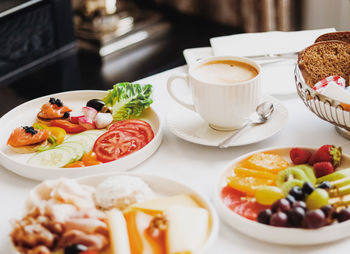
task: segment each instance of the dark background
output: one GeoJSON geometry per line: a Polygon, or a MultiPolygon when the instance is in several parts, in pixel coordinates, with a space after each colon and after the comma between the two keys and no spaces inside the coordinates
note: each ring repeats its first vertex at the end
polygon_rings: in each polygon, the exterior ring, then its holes
{"type": "MultiPolygon", "coordinates": [[[[162,6],[156,6],[147,1],[139,1],[142,8],[153,9],[160,12],[164,15],[164,19],[171,24],[171,28],[169,32],[163,36],[154,40],[149,41],[124,52],[108,62],[103,62],[97,55],[81,50],[76,47],[63,54],[57,56],[51,61],[29,71],[24,74],[20,74],[0,84],[0,116],[1,116],[16,106],[28,100],[49,94],[64,91],[84,89],[110,89],[114,83],[125,81],[133,81],[185,64],[182,51],[187,48],[209,46],[209,38],[216,36],[239,33],[244,32],[238,28],[230,27],[223,25],[198,17],[188,16],[162,6]]],[[[6,41],[7,42],[6,38],[2,37],[3,42],[0,40],[2,48],[6,41]]],[[[2,5],[3,9],[7,9],[4,7],[5,1],[2,5]]]]}

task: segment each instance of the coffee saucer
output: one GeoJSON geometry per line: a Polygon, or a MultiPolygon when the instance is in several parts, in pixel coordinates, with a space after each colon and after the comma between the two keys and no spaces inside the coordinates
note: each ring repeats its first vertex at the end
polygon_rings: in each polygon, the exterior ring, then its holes
{"type": "MultiPolygon", "coordinates": [[[[198,114],[185,108],[179,104],[173,103],[167,113],[167,125],[171,132],[180,138],[193,143],[209,146],[219,146],[217,145],[235,132],[236,131],[220,131],[212,129],[198,114]]],[[[288,112],[285,106],[284,106],[275,98],[271,96],[265,96],[262,101],[271,101],[274,106],[274,112],[271,117],[266,123],[249,127],[240,134],[235,141],[230,144],[231,147],[245,145],[255,143],[271,137],[282,129],[287,122],[288,116],[288,112]]]]}

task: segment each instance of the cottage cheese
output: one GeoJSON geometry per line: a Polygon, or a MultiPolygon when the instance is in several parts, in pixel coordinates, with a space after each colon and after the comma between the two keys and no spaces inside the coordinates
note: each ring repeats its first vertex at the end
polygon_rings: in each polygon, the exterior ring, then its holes
{"type": "Polygon", "coordinates": [[[116,208],[122,210],[135,203],[137,203],[154,198],[154,194],[148,185],[141,179],[136,177],[128,176],[113,176],[108,178],[99,184],[96,188],[95,197],[95,201],[98,206],[103,209],[107,209],[116,208]]]}

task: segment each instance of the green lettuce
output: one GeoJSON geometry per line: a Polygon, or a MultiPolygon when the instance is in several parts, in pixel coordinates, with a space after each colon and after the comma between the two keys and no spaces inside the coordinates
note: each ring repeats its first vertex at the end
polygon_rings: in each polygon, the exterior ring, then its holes
{"type": "Polygon", "coordinates": [[[106,106],[110,106],[112,109],[112,113],[114,120],[123,120],[137,117],[141,115],[144,109],[148,108],[153,101],[150,97],[152,93],[152,85],[148,84],[145,85],[135,84],[127,82],[119,83],[115,84],[112,89],[108,91],[108,95],[102,99],[106,104],[106,106]]]}

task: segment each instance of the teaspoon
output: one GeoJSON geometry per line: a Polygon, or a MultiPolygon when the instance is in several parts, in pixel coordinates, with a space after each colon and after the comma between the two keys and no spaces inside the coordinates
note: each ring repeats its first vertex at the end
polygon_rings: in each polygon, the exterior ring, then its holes
{"type": "Polygon", "coordinates": [[[269,102],[263,102],[257,106],[256,111],[250,116],[248,121],[239,129],[230,136],[223,141],[218,145],[221,148],[226,148],[230,146],[230,145],[245,128],[251,125],[256,125],[265,123],[270,117],[274,110],[274,108],[273,103],[269,102]]]}

